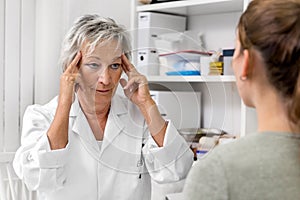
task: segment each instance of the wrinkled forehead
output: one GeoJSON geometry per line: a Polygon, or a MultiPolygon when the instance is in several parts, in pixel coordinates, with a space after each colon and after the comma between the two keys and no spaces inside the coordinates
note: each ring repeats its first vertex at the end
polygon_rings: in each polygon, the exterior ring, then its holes
{"type": "Polygon", "coordinates": [[[102,40],[95,44],[88,41],[85,41],[82,46],[81,50],[83,55],[83,57],[88,57],[96,55],[102,57],[114,57],[118,56],[120,57],[123,52],[122,46],[119,40],[114,39],[112,40],[102,40]]]}

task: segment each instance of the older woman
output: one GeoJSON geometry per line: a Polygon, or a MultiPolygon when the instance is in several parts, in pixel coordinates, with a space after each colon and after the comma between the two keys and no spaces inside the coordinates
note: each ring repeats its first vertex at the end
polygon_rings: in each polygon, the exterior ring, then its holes
{"type": "Polygon", "coordinates": [[[245,200],[262,199],[266,200],[299,199],[300,195],[300,76],[300,0],[253,0],[241,17],[238,25],[236,45],[232,65],[237,81],[236,83],[241,97],[246,105],[256,108],[258,121],[258,131],[248,135],[232,143],[220,146],[211,151],[207,156],[195,164],[188,176],[184,190],[185,200],[194,200],[198,199],[205,200],[245,200]]]}
{"type": "Polygon", "coordinates": [[[28,107],[24,115],[21,146],[18,150],[14,162],[14,168],[17,174],[31,190],[37,190],[40,194],[40,198],[50,200],[70,199],[74,200],[91,199],[138,199],[162,199],[166,193],[179,191],[190,168],[193,160],[193,155],[188,146],[172,124],[162,118],[155,103],[151,98],[146,78],[137,72],[134,66],[128,61],[130,47],[128,37],[124,29],[118,25],[113,20],[93,15],[86,15],[79,18],[66,36],[62,52],[62,66],[64,71],[60,80],[60,94],[46,105],[33,105],[28,107]],[[115,94],[119,80],[128,99],[115,94]],[[122,72],[126,73],[128,80],[120,79],[122,72]]]}

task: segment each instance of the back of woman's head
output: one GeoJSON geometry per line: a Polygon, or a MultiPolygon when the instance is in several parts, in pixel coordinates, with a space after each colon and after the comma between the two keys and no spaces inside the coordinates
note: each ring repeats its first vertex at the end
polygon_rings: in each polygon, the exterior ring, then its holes
{"type": "Polygon", "coordinates": [[[118,42],[126,56],[130,59],[130,52],[131,46],[128,32],[120,25],[119,25],[113,20],[109,18],[105,18],[95,14],[93,15],[84,15],[80,17],[76,20],[64,39],[61,53],[60,64],[64,71],[74,58],[77,53],[83,45],[83,44],[88,43],[89,45],[89,51],[93,51],[96,45],[98,45],[103,42],[114,40],[118,41],[118,42]]]}
{"type": "Polygon", "coordinates": [[[253,50],[260,52],[264,61],[266,75],[269,81],[287,104],[288,110],[287,112],[292,123],[296,130],[300,131],[300,0],[253,0],[241,17],[238,26],[238,33],[242,49],[247,49],[251,52],[253,50]]]}

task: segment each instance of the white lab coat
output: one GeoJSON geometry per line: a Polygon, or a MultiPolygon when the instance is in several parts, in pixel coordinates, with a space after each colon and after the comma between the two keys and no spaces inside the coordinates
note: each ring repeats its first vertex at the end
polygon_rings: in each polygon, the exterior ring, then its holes
{"type": "Polygon", "coordinates": [[[184,140],[178,133],[175,127],[169,122],[167,128],[163,147],[158,147],[147,130],[144,119],[136,106],[125,98],[115,95],[113,99],[105,130],[102,146],[99,146],[92,132],[76,98],[70,109],[68,143],[64,149],[51,151],[46,133],[53,119],[57,105],[57,97],[44,106],[36,105],[29,106],[24,115],[22,132],[21,147],[17,150],[13,165],[18,176],[25,182],[29,189],[39,191],[40,199],[55,200],[126,200],[134,200],[163,199],[167,193],[180,192],[184,183],[185,178],[193,162],[193,154],[184,140]]]}

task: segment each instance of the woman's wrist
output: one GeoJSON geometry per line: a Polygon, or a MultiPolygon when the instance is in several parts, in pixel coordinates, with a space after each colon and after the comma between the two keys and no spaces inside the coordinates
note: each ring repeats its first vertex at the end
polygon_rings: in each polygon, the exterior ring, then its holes
{"type": "Polygon", "coordinates": [[[161,115],[156,104],[152,98],[149,99],[151,100],[145,101],[145,103],[140,108],[140,109],[144,116],[150,133],[154,140],[160,148],[161,146],[162,148],[167,125],[167,123],[166,122],[161,115]]]}
{"type": "Polygon", "coordinates": [[[154,100],[150,97],[150,98],[144,101],[137,106],[139,107],[141,111],[146,111],[153,107],[153,105],[154,105],[156,104],[154,100]]]}
{"type": "Polygon", "coordinates": [[[66,109],[70,109],[72,104],[74,100],[74,94],[60,94],[58,98],[58,106],[66,109]]]}

